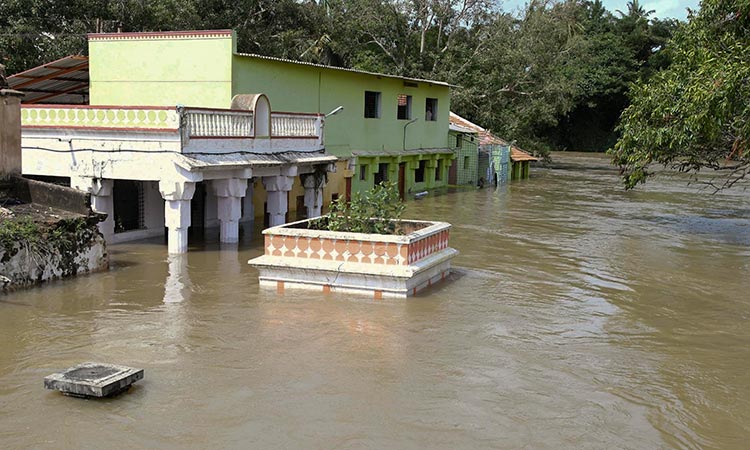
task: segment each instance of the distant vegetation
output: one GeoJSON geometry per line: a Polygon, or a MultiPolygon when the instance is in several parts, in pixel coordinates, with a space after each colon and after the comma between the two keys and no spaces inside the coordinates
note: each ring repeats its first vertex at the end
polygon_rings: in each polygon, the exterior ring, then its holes
{"type": "Polygon", "coordinates": [[[702,169],[711,169],[721,175],[711,182],[717,189],[731,187],[750,173],[750,0],[707,0],[702,3],[700,12],[689,18],[688,23],[680,28],[666,49],[666,53],[672,60],[670,66],[647,80],[640,80],[632,89],[632,104],[624,111],[619,129],[621,137],[613,151],[613,161],[621,167],[626,187],[631,188],[647,179],[650,164],[661,164],[684,171],[696,172],[702,169]]]}
{"type": "Polygon", "coordinates": [[[0,0],[0,56],[11,74],[71,54],[86,54],[86,32],[151,31],[230,28],[237,31],[239,51],[444,81],[457,85],[451,109],[531,151],[542,152],[550,148],[603,151],[616,141],[615,126],[621,111],[628,105],[629,83],[650,78],[656,71],[669,65],[669,59],[662,49],[680,23],[674,20],[658,20],[636,0],[632,0],[625,11],[607,11],[599,0],[531,0],[522,12],[506,12],[493,0],[51,0],[0,0]]]}

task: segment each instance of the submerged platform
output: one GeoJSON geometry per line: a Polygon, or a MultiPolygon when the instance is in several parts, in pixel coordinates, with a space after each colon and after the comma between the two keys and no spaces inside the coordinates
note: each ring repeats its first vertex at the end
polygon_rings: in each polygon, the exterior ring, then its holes
{"type": "Polygon", "coordinates": [[[70,368],[62,372],[52,374],[44,378],[44,386],[48,389],[61,391],[63,394],[78,397],[107,397],[116,395],[128,389],[134,383],[143,378],[144,370],[130,367],[105,363],[87,362],[70,368]]]}
{"type": "Polygon", "coordinates": [[[404,298],[415,295],[420,291],[446,279],[451,270],[451,259],[459,253],[448,245],[450,224],[442,222],[407,220],[400,221],[402,228],[408,230],[408,234],[398,235],[367,234],[350,232],[336,232],[312,229],[307,226],[309,219],[265,229],[265,254],[248,262],[259,270],[259,283],[261,287],[274,288],[281,292],[288,288],[298,288],[330,292],[353,293],[371,295],[376,299],[387,297],[404,298]]]}

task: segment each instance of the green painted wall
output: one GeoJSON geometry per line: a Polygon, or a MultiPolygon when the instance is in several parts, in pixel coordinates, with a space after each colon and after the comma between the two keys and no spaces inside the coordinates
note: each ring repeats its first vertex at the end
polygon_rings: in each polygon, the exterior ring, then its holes
{"type": "Polygon", "coordinates": [[[232,68],[233,40],[231,36],[218,37],[190,38],[148,37],[99,40],[95,39],[89,40],[90,105],[134,105],[173,106],[180,104],[192,106],[229,108],[232,96],[232,68]]]}
{"type": "Polygon", "coordinates": [[[356,151],[399,151],[404,149],[404,128],[408,120],[397,120],[397,98],[399,94],[412,95],[412,118],[419,119],[406,127],[405,149],[444,148],[450,107],[449,87],[423,82],[417,83],[418,87],[407,87],[402,80],[327,68],[269,60],[249,56],[235,55],[233,65],[232,89],[234,94],[263,92],[268,95],[273,110],[283,111],[327,113],[339,106],[344,106],[344,110],[326,120],[326,148],[329,153],[339,156],[349,156],[356,151]],[[381,92],[381,118],[364,118],[365,91],[381,92]],[[426,98],[438,98],[437,121],[425,121],[426,98]]]}
{"type": "Polygon", "coordinates": [[[479,175],[478,170],[478,137],[474,134],[459,133],[454,131],[449,131],[448,143],[456,152],[456,158],[454,162],[457,166],[456,177],[456,185],[477,185],[479,175]]]}
{"type": "Polygon", "coordinates": [[[434,155],[430,153],[373,157],[378,152],[396,153],[405,150],[446,148],[446,136],[449,121],[450,99],[449,86],[420,81],[414,86],[407,86],[404,80],[337,69],[285,62],[235,54],[234,36],[131,36],[126,38],[114,37],[89,40],[90,68],[90,104],[95,105],[120,105],[187,106],[228,108],[235,94],[266,93],[270,99],[272,110],[278,111],[327,113],[339,106],[344,106],[344,110],[326,119],[325,140],[327,153],[343,157],[359,154],[360,161],[370,161],[372,173],[362,181],[356,172],[352,180],[352,192],[365,191],[372,187],[378,159],[389,163],[389,179],[397,181],[399,163],[406,162],[406,188],[409,193],[447,185],[451,154],[434,155]],[[380,118],[364,118],[365,91],[380,92],[380,118]],[[397,119],[397,103],[399,94],[412,95],[411,122],[397,119]],[[434,121],[426,120],[426,98],[437,98],[437,113],[434,121]],[[420,159],[426,160],[425,181],[418,183],[414,180],[420,159]],[[434,175],[439,165],[442,175],[436,180],[434,175]]]}
{"type": "Polygon", "coordinates": [[[404,172],[406,195],[436,188],[448,186],[448,171],[453,158],[453,154],[434,154],[366,157],[358,157],[357,164],[352,181],[352,192],[365,192],[373,187],[375,183],[375,178],[381,164],[388,164],[387,180],[397,182],[399,175],[399,167],[401,163],[405,164],[404,172]],[[416,182],[416,175],[421,161],[425,161],[422,182],[416,182]]]}

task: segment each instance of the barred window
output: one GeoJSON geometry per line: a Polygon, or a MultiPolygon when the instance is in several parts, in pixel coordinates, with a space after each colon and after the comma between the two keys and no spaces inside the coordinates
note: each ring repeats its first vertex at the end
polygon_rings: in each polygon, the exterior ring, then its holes
{"type": "Polygon", "coordinates": [[[404,94],[400,94],[398,97],[397,110],[397,119],[402,120],[407,120],[411,119],[412,115],[411,114],[412,96],[404,94]]]}
{"type": "Polygon", "coordinates": [[[425,115],[425,121],[436,121],[438,112],[437,105],[438,107],[438,100],[435,98],[426,98],[425,115]]]}
{"type": "Polygon", "coordinates": [[[365,91],[364,114],[364,118],[380,118],[380,101],[381,93],[372,91],[365,91]]]}

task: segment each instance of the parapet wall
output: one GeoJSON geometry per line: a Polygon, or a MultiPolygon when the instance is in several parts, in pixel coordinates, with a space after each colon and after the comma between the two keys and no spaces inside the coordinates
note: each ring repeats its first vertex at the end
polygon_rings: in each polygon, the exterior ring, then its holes
{"type": "Polygon", "coordinates": [[[108,269],[108,257],[103,236],[98,232],[95,221],[79,218],[63,220],[48,227],[36,229],[19,230],[15,242],[3,238],[9,235],[0,231],[0,293],[55,279],[104,270],[108,269]]]}
{"type": "Polygon", "coordinates": [[[108,269],[108,258],[105,241],[96,225],[107,216],[91,212],[89,195],[74,189],[49,183],[31,180],[18,176],[13,176],[0,184],[0,293],[46,281],[108,269]]]}

